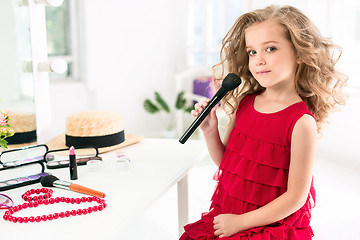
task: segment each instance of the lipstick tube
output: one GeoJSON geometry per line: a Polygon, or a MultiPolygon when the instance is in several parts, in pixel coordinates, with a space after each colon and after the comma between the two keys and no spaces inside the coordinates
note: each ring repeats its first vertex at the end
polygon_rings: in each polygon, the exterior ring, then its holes
{"type": "Polygon", "coordinates": [[[69,160],[70,177],[71,180],[76,180],[78,179],[77,168],[76,158],[75,151],[73,146],[70,147],[69,160]]]}

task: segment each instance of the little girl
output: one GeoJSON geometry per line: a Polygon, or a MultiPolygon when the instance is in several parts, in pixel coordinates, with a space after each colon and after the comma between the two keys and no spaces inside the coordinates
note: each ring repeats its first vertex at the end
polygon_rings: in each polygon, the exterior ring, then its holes
{"type": "MultiPolygon", "coordinates": [[[[228,71],[237,74],[242,78],[242,85],[227,94],[223,100],[222,105],[231,119],[222,142],[217,128],[218,122],[214,108],[200,126],[204,136],[211,159],[220,167],[214,177],[218,182],[213,198],[209,213],[204,213],[199,221],[185,226],[185,232],[180,239],[250,239],[265,240],[276,239],[301,240],[313,238],[313,232],[310,226],[311,210],[315,203],[315,192],[312,180],[312,172],[316,149],[316,138],[330,111],[335,109],[337,104],[344,104],[344,96],[342,90],[347,78],[333,69],[338,59],[333,59],[333,51],[335,47],[330,40],[322,37],[316,28],[304,14],[294,7],[280,7],[271,6],[266,8],[247,13],[239,17],[223,41],[221,53],[222,61],[214,67],[221,67],[222,73],[216,82],[221,81],[228,71]]],[[[206,101],[196,105],[192,113],[195,118],[206,105],[206,101]]]]}

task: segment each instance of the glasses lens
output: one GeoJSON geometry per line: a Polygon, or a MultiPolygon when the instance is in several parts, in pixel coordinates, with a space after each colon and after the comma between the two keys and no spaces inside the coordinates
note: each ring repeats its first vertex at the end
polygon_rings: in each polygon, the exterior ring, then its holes
{"type": "Polygon", "coordinates": [[[13,200],[9,197],[7,195],[1,194],[0,195],[0,208],[11,208],[13,205],[13,200]]]}

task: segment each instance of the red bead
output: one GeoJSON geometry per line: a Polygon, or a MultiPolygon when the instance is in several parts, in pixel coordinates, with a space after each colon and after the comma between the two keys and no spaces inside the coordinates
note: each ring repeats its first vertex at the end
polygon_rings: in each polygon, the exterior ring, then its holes
{"type": "Polygon", "coordinates": [[[23,223],[23,218],[22,217],[18,217],[18,221],[19,223],[23,223]]]}
{"type": "Polygon", "coordinates": [[[35,192],[37,194],[39,194],[41,191],[41,189],[36,189],[35,192]]]}
{"type": "Polygon", "coordinates": [[[88,207],[87,211],[89,212],[87,213],[92,213],[93,210],[92,207],[88,207]]]}
{"type": "Polygon", "coordinates": [[[33,203],[33,207],[37,207],[39,204],[39,202],[38,201],[34,201],[33,203]]]}
{"type": "Polygon", "coordinates": [[[30,203],[25,202],[27,203],[23,203],[22,206],[25,210],[28,206],[29,204],[30,203]]]}
{"type": "Polygon", "coordinates": [[[82,212],[82,214],[86,215],[88,213],[87,209],[83,209],[82,212]]]}
{"type": "Polygon", "coordinates": [[[73,204],[75,203],[75,199],[74,198],[70,198],[70,203],[73,204]]]}
{"type": "Polygon", "coordinates": [[[42,221],[46,221],[47,219],[47,215],[42,215],[41,218],[42,221]]]}
{"type": "Polygon", "coordinates": [[[36,219],[32,216],[30,216],[28,220],[33,223],[35,220],[36,219]]]}
{"type": "Polygon", "coordinates": [[[92,197],[87,197],[86,201],[88,202],[92,202],[93,198],[92,200],[92,197]]]}
{"type": "Polygon", "coordinates": [[[38,200],[38,196],[34,196],[33,199],[33,201],[37,201],[38,200]]]}
{"type": "Polygon", "coordinates": [[[103,208],[106,208],[107,206],[106,202],[103,202],[102,204],[103,208]]]}
{"type": "Polygon", "coordinates": [[[103,210],[103,206],[101,205],[98,206],[99,211],[102,211],[103,210]]]}
{"type": "Polygon", "coordinates": [[[60,200],[60,202],[64,202],[65,201],[65,197],[61,197],[60,200]]]}
{"type": "Polygon", "coordinates": [[[99,197],[96,201],[97,203],[101,203],[101,199],[99,197]]]}
{"type": "Polygon", "coordinates": [[[94,196],[92,197],[93,199],[93,201],[97,201],[98,197],[94,196]]]}
{"type": "Polygon", "coordinates": [[[30,190],[32,195],[33,194],[35,193],[35,189],[32,189],[30,190]]]}
{"type": "Polygon", "coordinates": [[[82,209],[79,209],[75,212],[79,215],[83,214],[82,213],[82,209]]]}
{"type": "Polygon", "coordinates": [[[29,202],[28,205],[29,209],[30,208],[34,207],[34,203],[33,202],[29,202]]]}
{"type": "Polygon", "coordinates": [[[47,205],[49,204],[49,200],[48,199],[44,199],[43,202],[46,206],[47,205]]]}
{"type": "Polygon", "coordinates": [[[23,217],[23,222],[26,223],[29,221],[28,217],[23,217]]]}
{"type": "Polygon", "coordinates": [[[8,217],[11,215],[4,214],[3,218],[4,220],[8,220],[8,217]]]}
{"type": "Polygon", "coordinates": [[[65,198],[65,202],[68,203],[70,202],[70,198],[65,198]]]}
{"type": "Polygon", "coordinates": [[[80,198],[76,198],[75,201],[77,204],[80,204],[81,200],[80,198]]]}
{"type": "Polygon", "coordinates": [[[59,213],[54,213],[53,216],[54,219],[58,219],[59,217],[59,213]]]}
{"type": "Polygon", "coordinates": [[[60,212],[59,214],[60,218],[64,218],[65,216],[65,212],[60,212]]]}
{"type": "Polygon", "coordinates": [[[48,220],[53,220],[53,214],[48,214],[47,217],[48,220]]]}
{"type": "Polygon", "coordinates": [[[60,197],[56,197],[55,200],[56,203],[59,203],[60,201],[60,197]]]}
{"type": "Polygon", "coordinates": [[[54,204],[55,203],[55,199],[53,198],[49,198],[49,200],[50,204],[54,204]]]}
{"type": "Polygon", "coordinates": [[[17,217],[12,217],[12,222],[16,223],[17,221],[17,217]]]}
{"type": "Polygon", "coordinates": [[[18,210],[18,208],[19,207],[16,206],[12,207],[12,210],[15,212],[19,211],[18,210]]]}
{"type": "Polygon", "coordinates": [[[93,206],[92,209],[95,213],[96,212],[98,211],[98,207],[97,206],[93,206]]]}
{"type": "Polygon", "coordinates": [[[44,188],[42,188],[41,191],[43,193],[47,193],[48,191],[48,189],[44,188]]]}
{"type": "Polygon", "coordinates": [[[17,211],[19,211],[23,208],[22,205],[18,205],[17,207],[17,211]]]}
{"type": "Polygon", "coordinates": [[[86,202],[86,197],[82,197],[81,200],[81,202],[86,202]]]}
{"type": "Polygon", "coordinates": [[[35,219],[36,222],[40,222],[41,221],[41,217],[40,216],[36,216],[35,219]]]}
{"type": "Polygon", "coordinates": [[[13,208],[10,208],[9,211],[10,214],[13,214],[15,212],[13,208]]]}
{"type": "Polygon", "coordinates": [[[65,216],[68,217],[72,214],[71,213],[70,211],[65,211],[65,216]]]}
{"type": "Polygon", "coordinates": [[[39,195],[38,198],[39,199],[44,199],[44,196],[43,195],[39,195]]]}
{"type": "Polygon", "coordinates": [[[75,210],[71,210],[70,213],[72,216],[76,216],[77,215],[77,211],[75,210]]]}
{"type": "Polygon", "coordinates": [[[39,199],[38,202],[39,204],[43,204],[43,199],[39,199]]]}

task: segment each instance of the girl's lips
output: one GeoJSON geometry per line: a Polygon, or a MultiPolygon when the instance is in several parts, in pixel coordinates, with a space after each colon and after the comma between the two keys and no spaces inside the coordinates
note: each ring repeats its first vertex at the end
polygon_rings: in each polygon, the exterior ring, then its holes
{"type": "Polygon", "coordinates": [[[258,71],[257,73],[261,75],[266,74],[272,71],[268,70],[264,70],[262,71],[258,71]]]}

